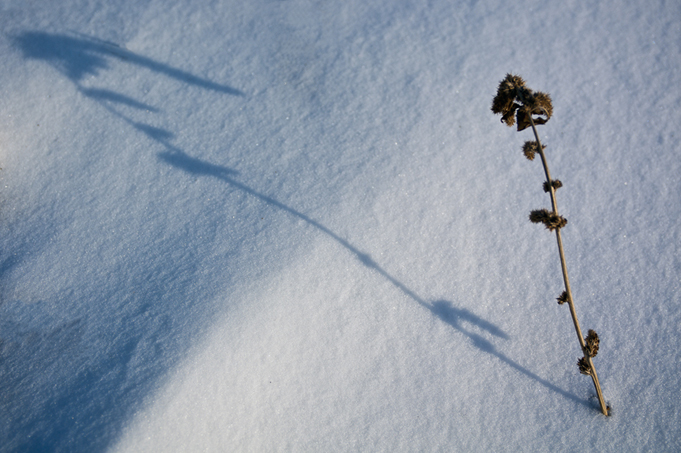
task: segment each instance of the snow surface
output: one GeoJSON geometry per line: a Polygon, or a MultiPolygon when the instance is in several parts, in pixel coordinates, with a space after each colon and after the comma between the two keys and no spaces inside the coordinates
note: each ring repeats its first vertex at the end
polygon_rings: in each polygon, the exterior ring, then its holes
{"type": "Polygon", "coordinates": [[[2,0],[0,8],[0,451],[240,451],[330,452],[335,451],[654,451],[681,452],[680,244],[681,2],[660,0],[544,1],[349,1],[2,0]],[[519,148],[532,134],[504,127],[489,109],[498,83],[508,71],[522,75],[532,88],[552,94],[555,116],[540,129],[553,175],[564,182],[557,201],[570,224],[562,231],[581,328],[598,330],[602,347],[595,361],[612,417],[600,416],[591,380],[576,372],[579,348],[567,309],[554,303],[563,288],[553,235],[526,220],[530,210],[548,206],[540,163],[524,160],[519,148]]]}

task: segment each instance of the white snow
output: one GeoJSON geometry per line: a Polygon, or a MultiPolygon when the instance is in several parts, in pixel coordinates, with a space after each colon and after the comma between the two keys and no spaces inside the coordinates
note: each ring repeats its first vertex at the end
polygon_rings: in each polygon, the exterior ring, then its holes
{"type": "Polygon", "coordinates": [[[656,0],[582,2],[498,1],[310,1],[70,0],[43,2],[4,0],[0,5],[0,441],[0,451],[169,452],[502,451],[681,451],[681,306],[681,145],[681,3],[656,0]],[[552,94],[555,116],[539,129],[554,177],[563,180],[557,203],[569,222],[562,234],[581,328],[597,330],[602,346],[595,362],[612,417],[600,416],[591,379],[578,373],[579,348],[567,308],[554,302],[563,289],[554,237],[526,220],[530,210],[548,206],[540,163],[525,160],[519,148],[532,134],[505,127],[489,109],[498,84],[508,71],[523,76],[532,88],[552,94]]]}

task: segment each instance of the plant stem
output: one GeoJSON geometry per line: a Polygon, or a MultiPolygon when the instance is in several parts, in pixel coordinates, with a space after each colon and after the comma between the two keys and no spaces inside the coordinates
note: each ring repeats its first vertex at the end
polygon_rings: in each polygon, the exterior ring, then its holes
{"type": "MultiPolygon", "coordinates": [[[[596,390],[602,413],[607,416],[609,415],[607,406],[602,393],[597,373],[591,357],[587,350],[586,345],[577,316],[573,300],[568,274],[561,235],[560,228],[555,229],[564,283],[568,298],[567,300],[575,329],[583,353],[589,365],[591,372],[591,376],[596,390]]],[[[550,193],[553,212],[558,215],[558,210],[555,191],[547,162],[537,130],[531,115],[527,115],[530,117],[530,122],[538,147],[550,193]]]]}

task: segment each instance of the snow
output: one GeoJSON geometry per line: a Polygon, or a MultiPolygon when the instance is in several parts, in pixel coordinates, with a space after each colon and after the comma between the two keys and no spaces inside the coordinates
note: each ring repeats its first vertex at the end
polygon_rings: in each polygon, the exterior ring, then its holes
{"type": "Polygon", "coordinates": [[[329,451],[681,451],[680,219],[681,4],[656,0],[583,2],[313,1],[66,0],[58,2],[3,1],[0,5],[0,411],[0,451],[329,451]],[[581,328],[597,330],[602,343],[595,362],[612,417],[600,416],[591,379],[577,373],[578,345],[567,308],[554,303],[563,288],[554,238],[526,218],[531,210],[548,206],[540,163],[525,161],[519,148],[532,134],[506,128],[489,109],[498,83],[509,71],[523,76],[532,88],[552,94],[555,116],[539,129],[554,177],[563,180],[557,203],[569,223],[562,233],[581,328]]]}

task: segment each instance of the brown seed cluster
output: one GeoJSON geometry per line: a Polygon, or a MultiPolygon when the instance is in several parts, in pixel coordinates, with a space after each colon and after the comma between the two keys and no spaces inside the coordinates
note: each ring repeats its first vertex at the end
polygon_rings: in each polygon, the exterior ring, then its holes
{"type": "Polygon", "coordinates": [[[586,351],[590,357],[594,357],[597,355],[599,348],[599,338],[597,334],[594,330],[589,330],[586,339],[585,337],[586,347],[586,351]]]}
{"type": "Polygon", "coordinates": [[[580,373],[586,375],[591,375],[591,368],[586,358],[584,357],[583,357],[578,360],[578,365],[580,373]]]}
{"type": "MultiPolygon", "coordinates": [[[[585,339],[585,352],[588,356],[592,358],[596,356],[598,352],[599,348],[599,338],[597,334],[594,330],[590,329],[586,338],[585,339]]],[[[592,375],[592,371],[586,356],[578,359],[578,365],[580,373],[587,375],[592,375]]]]}
{"type": "Polygon", "coordinates": [[[543,223],[548,230],[552,231],[564,227],[567,223],[567,219],[559,215],[554,212],[551,212],[546,209],[532,211],[529,216],[529,220],[533,223],[543,223]]]}
{"type": "MultiPolygon", "coordinates": [[[[534,160],[536,154],[539,153],[539,145],[537,141],[526,141],[523,146],[523,152],[526,158],[531,161],[534,160]]],[[[542,149],[544,149],[547,147],[543,144],[542,149]]]]}
{"type": "Polygon", "coordinates": [[[562,305],[563,304],[567,302],[568,302],[569,299],[567,291],[563,291],[559,297],[557,298],[558,304],[562,305]]]}
{"type": "Polygon", "coordinates": [[[495,97],[493,100],[492,108],[493,113],[502,115],[501,121],[510,127],[517,123],[517,130],[520,131],[530,127],[532,122],[535,124],[543,124],[547,122],[552,115],[552,103],[549,95],[541,92],[534,92],[526,86],[525,81],[519,76],[508,74],[500,83],[495,97]]]}
{"type": "Polygon", "coordinates": [[[562,183],[561,181],[556,179],[557,180],[552,180],[550,185],[546,180],[543,184],[543,188],[544,192],[549,193],[552,186],[554,190],[556,190],[564,185],[562,183]]]}
{"type": "Polygon", "coordinates": [[[515,112],[521,105],[515,102],[519,92],[523,90],[527,91],[524,80],[520,76],[516,76],[508,73],[505,78],[499,83],[497,93],[493,100],[492,109],[493,113],[502,115],[501,121],[505,123],[509,126],[515,125],[515,112]]]}

